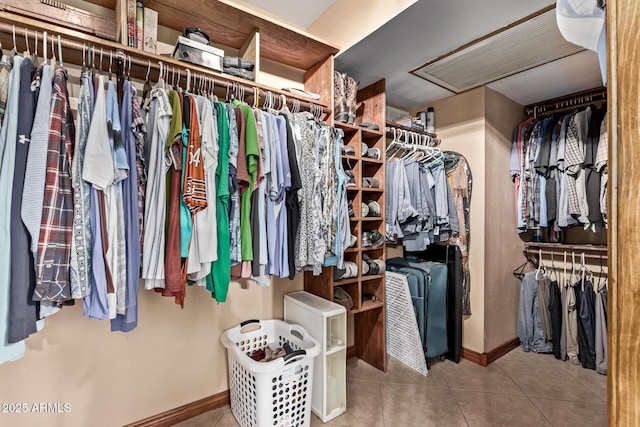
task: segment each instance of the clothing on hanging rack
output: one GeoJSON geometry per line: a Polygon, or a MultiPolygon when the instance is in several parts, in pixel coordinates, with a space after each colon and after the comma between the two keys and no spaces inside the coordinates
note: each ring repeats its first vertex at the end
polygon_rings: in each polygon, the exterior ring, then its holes
{"type": "Polygon", "coordinates": [[[582,252],[580,265],[576,268],[575,251],[572,255],[570,274],[567,274],[567,252],[564,258],[564,273],[558,286],[558,276],[553,256],[551,251],[551,267],[547,266],[542,260],[542,250],[538,250],[537,270],[523,275],[519,310],[518,331],[522,346],[525,351],[543,347],[535,346],[536,326],[539,322],[541,331],[539,335],[550,345],[556,358],[563,360],[567,359],[573,364],[581,364],[584,368],[593,369],[602,374],[606,374],[606,338],[606,306],[602,306],[606,299],[606,274],[603,269],[597,274],[601,276],[596,286],[593,282],[594,275],[585,264],[585,254],[582,252]],[[532,295],[533,283],[530,276],[537,282],[537,295],[532,295]],[[534,326],[533,336],[529,328],[532,321],[534,326]],[[536,297],[538,301],[537,313],[535,305],[536,297]],[[532,306],[534,311],[529,311],[532,306]]]}
{"type": "Polygon", "coordinates": [[[601,183],[601,173],[606,170],[606,160],[603,154],[598,158],[597,152],[607,150],[599,144],[606,144],[606,139],[601,136],[601,127],[606,127],[605,110],[590,106],[585,109],[539,119],[529,119],[518,126],[514,132],[511,160],[511,177],[515,184],[516,219],[519,232],[541,227],[557,233],[568,227],[580,224],[587,230],[598,232],[606,225],[601,212],[606,210],[606,201],[603,197],[607,187],[601,183]]]}
{"type": "MultiPolygon", "coordinates": [[[[233,262],[239,269],[239,277],[250,278],[262,285],[270,285],[270,275],[293,278],[298,270],[319,273],[323,265],[342,266],[350,235],[345,175],[340,154],[342,131],[320,122],[321,108],[313,105],[313,113],[298,111],[302,103],[296,102],[293,114],[282,99],[282,110],[274,110],[273,96],[259,109],[259,91],[255,91],[253,107],[245,103],[241,86],[234,89],[233,100],[219,103],[198,79],[192,90],[184,90],[177,84],[169,88],[168,72],[163,66],[157,84],[148,90],[148,102],[142,107],[136,90],[127,77],[104,75],[94,60],[81,72],[77,123],[70,114],[66,69],[45,63],[36,69],[29,58],[16,57],[0,62],[0,101],[6,98],[6,109],[0,129],[0,186],[7,208],[0,216],[5,244],[0,256],[0,333],[5,338],[0,344],[0,363],[22,357],[25,337],[43,328],[42,320],[77,299],[83,302],[83,314],[91,319],[111,320],[111,331],[129,332],[137,327],[137,293],[141,277],[145,288],[173,298],[183,306],[189,283],[203,287],[220,303],[226,300],[233,262]]],[[[127,68],[118,65],[119,75],[127,68]]]]}

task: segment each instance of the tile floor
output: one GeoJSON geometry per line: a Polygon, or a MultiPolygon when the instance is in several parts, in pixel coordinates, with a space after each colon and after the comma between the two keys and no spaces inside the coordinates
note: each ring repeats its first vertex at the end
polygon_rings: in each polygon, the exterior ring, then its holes
{"type": "MultiPolygon", "coordinates": [[[[584,426],[607,426],[607,378],[593,371],[555,359],[552,355],[525,353],[519,347],[484,369],[463,359],[459,365],[449,361],[433,364],[427,378],[422,376],[393,358],[389,359],[387,372],[383,373],[356,358],[348,360],[347,375],[347,412],[325,425],[313,414],[311,425],[316,426],[382,427],[411,426],[555,426],[579,425],[584,426]]],[[[181,427],[234,427],[238,425],[228,406],[207,413],[178,424],[181,427]]]]}

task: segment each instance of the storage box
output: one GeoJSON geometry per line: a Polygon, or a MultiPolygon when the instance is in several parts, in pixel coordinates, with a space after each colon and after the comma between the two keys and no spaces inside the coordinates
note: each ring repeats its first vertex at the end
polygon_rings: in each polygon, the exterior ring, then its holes
{"type": "Polygon", "coordinates": [[[187,38],[185,37],[179,36],[173,53],[173,57],[181,61],[189,62],[198,65],[219,71],[223,71],[223,65],[224,51],[187,38]]]}
{"type": "Polygon", "coordinates": [[[313,384],[314,359],[320,352],[320,345],[302,326],[290,324],[280,320],[251,320],[243,323],[224,332],[221,338],[223,344],[227,349],[229,374],[231,410],[241,427],[291,426],[309,427],[311,420],[311,396],[313,384]],[[295,351],[283,357],[267,362],[259,362],[250,358],[249,354],[258,349],[268,346],[272,348],[281,347],[287,342],[295,351]]]}
{"type": "Polygon", "coordinates": [[[346,311],[344,307],[320,297],[304,291],[288,293],[284,297],[284,312],[286,321],[302,325],[312,336],[320,342],[322,350],[315,360],[313,387],[311,406],[312,411],[324,422],[331,420],[346,412],[346,350],[347,344],[346,321],[346,311]]]}

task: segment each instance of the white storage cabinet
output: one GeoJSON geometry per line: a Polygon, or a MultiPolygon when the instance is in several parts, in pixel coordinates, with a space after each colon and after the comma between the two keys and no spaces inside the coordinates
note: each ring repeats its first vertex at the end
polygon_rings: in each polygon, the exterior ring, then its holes
{"type": "Polygon", "coordinates": [[[321,351],[315,358],[312,391],[311,409],[322,421],[326,422],[346,412],[346,350],[347,346],[346,317],[346,310],[343,306],[304,291],[285,294],[284,301],[284,314],[286,322],[300,325],[314,338],[320,343],[321,351]]]}

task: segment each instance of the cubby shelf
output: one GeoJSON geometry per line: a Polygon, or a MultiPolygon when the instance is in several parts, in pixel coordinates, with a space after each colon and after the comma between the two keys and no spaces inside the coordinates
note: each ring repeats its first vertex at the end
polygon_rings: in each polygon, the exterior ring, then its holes
{"type": "MultiPolygon", "coordinates": [[[[356,186],[347,187],[348,198],[352,203],[357,216],[350,218],[351,230],[357,240],[356,247],[346,250],[347,259],[358,264],[358,277],[344,281],[333,281],[333,268],[326,268],[321,275],[312,279],[308,272],[304,289],[333,301],[333,291],[336,286],[341,286],[354,299],[354,306],[348,313],[353,316],[354,326],[354,343],[356,355],[364,361],[381,370],[386,370],[385,324],[384,301],[385,275],[362,275],[362,262],[364,253],[375,259],[385,259],[385,245],[370,247],[360,247],[363,232],[376,230],[385,235],[385,157],[386,139],[383,132],[345,123],[335,121],[334,126],[344,131],[343,144],[353,147],[355,155],[342,155],[344,167],[352,170],[355,177],[356,186]],[[380,207],[380,217],[360,217],[360,203],[375,200],[380,207]],[[377,178],[380,188],[361,187],[363,177],[377,178]],[[370,148],[380,149],[381,156],[380,160],[363,157],[364,151],[370,148]],[[375,295],[376,301],[369,300],[365,294],[375,295]]],[[[383,127],[385,122],[385,82],[382,80],[358,91],[358,102],[356,123],[368,122],[383,127]]]]}

